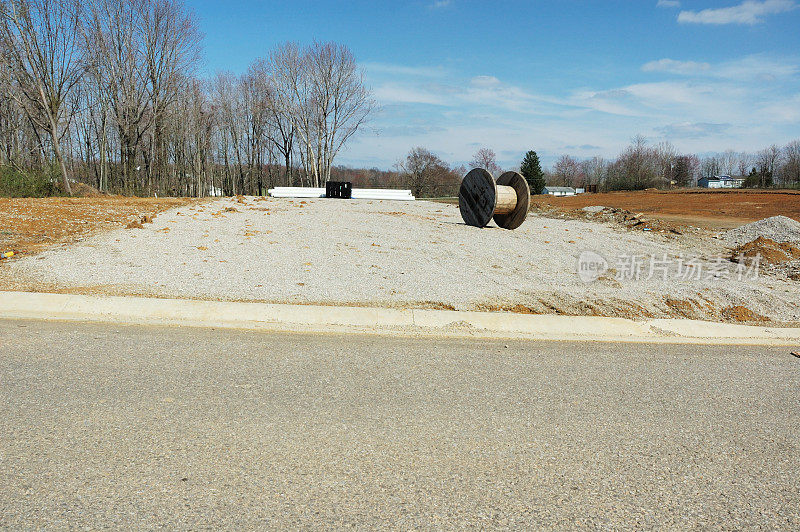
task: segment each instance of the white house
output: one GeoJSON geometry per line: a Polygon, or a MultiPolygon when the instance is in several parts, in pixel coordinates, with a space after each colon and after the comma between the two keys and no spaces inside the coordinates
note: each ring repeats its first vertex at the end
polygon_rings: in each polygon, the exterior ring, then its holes
{"type": "Polygon", "coordinates": [[[719,189],[724,188],[742,188],[744,181],[744,177],[733,177],[726,175],[721,176],[705,177],[698,180],[698,187],[705,188],[719,189]]]}
{"type": "Polygon", "coordinates": [[[545,194],[555,196],[572,196],[576,195],[576,190],[571,187],[547,186],[542,189],[542,194],[545,194]]]}

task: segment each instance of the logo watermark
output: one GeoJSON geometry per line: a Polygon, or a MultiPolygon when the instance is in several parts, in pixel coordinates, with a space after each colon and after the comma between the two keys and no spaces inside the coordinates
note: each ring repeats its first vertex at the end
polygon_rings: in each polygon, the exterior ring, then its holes
{"type": "Polygon", "coordinates": [[[583,251],[578,258],[577,271],[579,278],[585,283],[589,283],[594,281],[605,274],[609,270],[608,261],[601,255],[594,251],[583,251]]]}
{"type": "Polygon", "coordinates": [[[737,263],[727,258],[719,257],[705,260],[699,257],[671,256],[664,254],[660,256],[653,255],[623,254],[617,255],[612,262],[596,251],[586,250],[581,253],[577,262],[576,272],[583,283],[591,283],[611,272],[617,281],[646,281],[655,279],[665,281],[678,281],[757,280],[762,259],[760,254],[753,257],[740,257],[737,263]]]}

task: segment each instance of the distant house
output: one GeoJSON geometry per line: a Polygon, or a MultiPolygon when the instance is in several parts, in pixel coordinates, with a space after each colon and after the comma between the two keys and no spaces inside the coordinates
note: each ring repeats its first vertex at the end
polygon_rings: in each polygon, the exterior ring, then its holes
{"type": "Polygon", "coordinates": [[[744,177],[733,177],[726,175],[721,176],[707,177],[700,178],[698,181],[698,187],[705,188],[719,189],[740,188],[743,186],[744,181],[744,177]]]}
{"type": "Polygon", "coordinates": [[[547,186],[542,189],[542,194],[545,194],[555,196],[572,196],[576,195],[576,190],[571,187],[547,186]]]}

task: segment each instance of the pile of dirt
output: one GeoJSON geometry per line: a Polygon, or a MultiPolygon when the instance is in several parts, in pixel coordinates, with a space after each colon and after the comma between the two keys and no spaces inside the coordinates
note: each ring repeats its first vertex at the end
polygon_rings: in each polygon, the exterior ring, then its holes
{"type": "Polygon", "coordinates": [[[126,229],[143,229],[143,224],[152,224],[154,219],[153,215],[146,214],[137,219],[132,221],[126,225],[126,229]]]}
{"type": "Polygon", "coordinates": [[[791,243],[800,245],[800,222],[785,216],[779,215],[757,221],[728,231],[724,233],[723,238],[730,246],[740,246],[752,242],[761,237],[777,242],[784,243],[791,243]]]}
{"type": "Polygon", "coordinates": [[[781,265],[787,262],[800,259],[800,248],[788,242],[778,242],[769,238],[761,236],[752,241],[734,248],[732,252],[731,260],[735,262],[742,260],[749,261],[760,255],[760,263],[766,265],[781,265]]]}
{"type": "Polygon", "coordinates": [[[628,210],[612,207],[596,205],[587,206],[577,210],[559,209],[543,204],[534,203],[531,207],[531,211],[543,216],[615,223],[630,230],[643,231],[650,231],[662,233],[683,234],[683,230],[676,227],[671,223],[647,217],[642,213],[636,213],[628,210]]]}
{"type": "Polygon", "coordinates": [[[102,196],[107,196],[107,194],[87,184],[79,182],[71,183],[72,196],[75,197],[86,198],[90,198],[102,196]]]}
{"type": "Polygon", "coordinates": [[[738,305],[729,307],[722,310],[722,315],[726,320],[738,322],[757,322],[762,323],[770,321],[769,317],[762,316],[743,306],[738,305]]]}

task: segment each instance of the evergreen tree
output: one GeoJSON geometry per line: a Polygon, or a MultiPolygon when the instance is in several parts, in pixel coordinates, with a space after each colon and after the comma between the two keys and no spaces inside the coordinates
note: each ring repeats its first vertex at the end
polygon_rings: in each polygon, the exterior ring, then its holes
{"type": "Polygon", "coordinates": [[[530,188],[531,194],[541,194],[546,184],[544,174],[541,167],[538,155],[535,151],[531,150],[526,153],[520,168],[521,173],[528,183],[530,188]]]}

